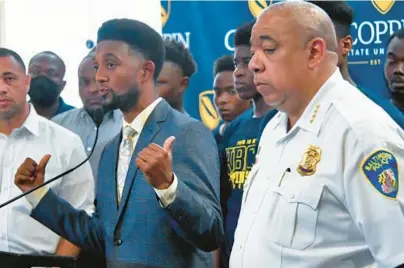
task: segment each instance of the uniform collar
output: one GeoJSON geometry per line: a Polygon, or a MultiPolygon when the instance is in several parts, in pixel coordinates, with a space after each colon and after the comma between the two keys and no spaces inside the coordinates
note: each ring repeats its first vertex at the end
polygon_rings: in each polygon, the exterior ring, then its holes
{"type": "MultiPolygon", "coordinates": [[[[338,68],[334,72],[321,87],[319,90],[310,102],[299,119],[289,133],[291,133],[294,129],[298,128],[303,129],[312,133],[316,135],[318,134],[326,114],[332,103],[332,98],[333,90],[339,82],[344,81],[340,72],[338,68]]],[[[280,126],[286,130],[288,122],[288,117],[286,113],[282,112],[275,116],[274,120],[276,120],[273,126],[276,128],[280,126]]]]}
{"type": "Polygon", "coordinates": [[[158,99],[157,99],[143,110],[131,123],[126,122],[123,118],[123,128],[125,128],[127,126],[131,126],[138,134],[141,133],[142,130],[147,121],[147,120],[153,111],[155,107],[159,104],[162,99],[160,96],[158,99]]]}

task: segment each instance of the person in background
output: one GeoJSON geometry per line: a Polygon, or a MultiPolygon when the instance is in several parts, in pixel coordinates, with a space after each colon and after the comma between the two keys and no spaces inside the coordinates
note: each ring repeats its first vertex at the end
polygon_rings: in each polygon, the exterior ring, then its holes
{"type": "MultiPolygon", "coordinates": [[[[353,39],[350,32],[351,23],[353,23],[354,11],[346,1],[307,1],[323,9],[331,19],[335,28],[336,35],[338,43],[338,66],[344,79],[357,88],[370,99],[377,104],[387,112],[400,127],[404,129],[404,115],[387,99],[379,95],[373,90],[364,87],[354,82],[349,73],[348,56],[353,46],[353,39]]],[[[258,138],[258,143],[266,125],[272,117],[264,116],[260,128],[258,138]]]]}
{"type": "MultiPolygon", "coordinates": [[[[234,36],[235,52],[233,58],[235,69],[233,73],[234,85],[239,97],[244,100],[252,100],[253,106],[231,122],[227,127],[224,133],[220,150],[221,168],[221,204],[224,217],[226,240],[221,249],[222,263],[227,268],[230,254],[234,239],[234,232],[236,228],[240,210],[244,184],[255,160],[255,155],[257,151],[257,137],[259,128],[263,115],[272,109],[266,104],[262,96],[258,91],[254,83],[253,73],[248,68],[248,64],[251,58],[251,49],[250,44],[251,30],[254,23],[250,22],[242,26],[237,29],[234,36]]],[[[272,110],[270,115],[274,115],[277,112],[272,110]]]]}
{"type": "Polygon", "coordinates": [[[234,87],[233,78],[233,73],[235,68],[233,62],[233,55],[225,55],[215,60],[213,70],[214,79],[213,83],[214,97],[214,102],[218,112],[223,122],[213,132],[218,146],[220,146],[222,137],[227,126],[230,122],[236,118],[251,106],[251,100],[244,100],[240,99],[234,87]]]}
{"type": "MultiPolygon", "coordinates": [[[[385,64],[385,78],[387,82],[388,87],[391,93],[391,101],[401,112],[404,117],[404,29],[400,29],[393,34],[390,38],[387,43],[387,56],[385,64]]],[[[401,128],[404,128],[403,124],[401,128]]]]}
{"type": "Polygon", "coordinates": [[[403,183],[400,163],[404,163],[404,133],[387,113],[343,78],[338,67],[338,45],[333,24],[328,15],[318,6],[302,1],[288,1],[272,4],[261,12],[253,28],[251,42],[252,58],[249,64],[258,90],[268,104],[280,111],[265,127],[260,144],[261,149],[245,186],[241,210],[230,260],[231,268],[252,267],[256,268],[277,267],[299,268],[304,267],[318,268],[327,267],[349,268],[354,267],[396,267],[404,264],[404,245],[402,241],[404,230],[403,196],[399,188],[403,183]]]}
{"type": "Polygon", "coordinates": [[[189,49],[184,46],[184,44],[173,39],[164,39],[165,52],[166,51],[164,64],[158,79],[157,87],[159,96],[164,98],[171,106],[173,108],[183,113],[187,114],[184,108],[184,94],[192,76],[196,71],[197,66],[189,49]]]}
{"type": "MultiPolygon", "coordinates": [[[[123,112],[124,119],[122,134],[114,138],[105,148],[101,157],[97,182],[97,214],[91,217],[82,211],[74,209],[51,189],[41,188],[35,196],[29,195],[25,198],[32,206],[32,217],[83,248],[105,255],[108,267],[123,267],[127,268],[150,267],[172,268],[185,267],[212,267],[213,263],[212,251],[218,248],[223,238],[223,227],[219,196],[219,162],[216,142],[208,129],[200,122],[172,108],[165,100],[158,96],[156,85],[159,73],[164,61],[164,45],[160,34],[149,26],[139,21],[127,19],[113,19],[103,23],[98,32],[95,57],[96,79],[104,98],[104,108],[119,109],[123,112]]],[[[41,183],[45,164],[38,169],[32,169],[32,161],[26,158],[15,177],[15,183],[25,192],[41,183]]]]}
{"type": "MultiPolygon", "coordinates": [[[[81,99],[83,103],[83,108],[71,110],[56,116],[51,120],[54,122],[70,130],[78,135],[81,139],[88,155],[90,153],[94,143],[96,131],[96,127],[92,117],[93,117],[97,109],[102,109],[103,99],[96,83],[95,78],[96,71],[94,69],[94,63],[93,59],[95,52],[94,48],[81,62],[78,69],[79,93],[81,99]]],[[[98,140],[94,152],[89,161],[94,175],[94,178],[97,179],[99,161],[103,150],[106,144],[114,137],[119,134],[122,128],[122,123],[123,119],[121,111],[117,110],[105,112],[103,121],[99,128],[98,140]]]]}
{"type": "Polygon", "coordinates": [[[354,12],[352,8],[346,1],[308,1],[323,9],[331,19],[335,28],[338,45],[338,66],[344,79],[360,90],[365,95],[375,103],[386,111],[399,126],[404,130],[404,115],[387,99],[381,96],[369,87],[365,87],[353,81],[349,73],[348,60],[348,56],[353,46],[353,39],[350,32],[350,27],[353,22],[354,12]]]}
{"type": "MultiPolygon", "coordinates": [[[[14,51],[4,48],[0,48],[0,160],[0,204],[22,193],[13,182],[18,167],[16,163],[22,162],[27,157],[39,162],[39,166],[44,163],[39,161],[44,154],[50,153],[53,157],[48,161],[46,180],[74,167],[87,157],[79,137],[75,134],[38,115],[33,107],[26,100],[30,84],[30,76],[26,74],[26,68],[20,56],[14,51]]],[[[0,209],[0,251],[24,254],[53,255],[60,255],[77,256],[80,249],[70,243],[30,217],[31,208],[24,197],[0,209]]],[[[65,199],[75,207],[83,210],[87,214],[92,214],[94,210],[94,180],[89,163],[86,163],[74,171],[49,185],[58,196],[65,199]]]]}
{"type": "Polygon", "coordinates": [[[28,72],[32,79],[29,92],[30,101],[39,115],[49,119],[57,115],[72,109],[74,109],[74,107],[65,103],[60,95],[66,84],[64,80],[66,69],[65,63],[63,61],[57,54],[49,51],[45,51],[35,55],[29,62],[28,72]]]}

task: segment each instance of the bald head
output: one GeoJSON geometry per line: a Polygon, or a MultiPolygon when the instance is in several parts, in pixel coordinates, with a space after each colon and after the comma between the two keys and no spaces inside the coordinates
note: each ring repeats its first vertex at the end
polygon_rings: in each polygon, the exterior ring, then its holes
{"type": "Polygon", "coordinates": [[[65,76],[66,68],[64,61],[56,53],[49,51],[45,51],[39,53],[32,57],[29,63],[29,66],[35,64],[39,64],[39,62],[46,62],[51,65],[55,66],[62,77],[62,78],[65,76]]]}
{"type": "Polygon", "coordinates": [[[326,81],[336,70],[338,61],[336,36],[332,21],[323,10],[312,4],[305,2],[282,2],[270,6],[261,13],[253,27],[251,35],[251,49],[253,56],[249,64],[249,69],[254,73],[254,81],[258,90],[264,98],[265,102],[281,111],[297,115],[304,110],[311,99],[326,81]]]}
{"type": "Polygon", "coordinates": [[[287,21],[296,32],[297,36],[301,37],[305,45],[311,40],[315,38],[320,38],[324,40],[327,51],[337,52],[338,45],[337,43],[335,29],[332,21],[325,11],[313,4],[302,1],[295,1],[293,2],[282,2],[271,5],[261,13],[257,20],[264,19],[264,20],[269,16],[281,16],[287,20],[287,21]]]}

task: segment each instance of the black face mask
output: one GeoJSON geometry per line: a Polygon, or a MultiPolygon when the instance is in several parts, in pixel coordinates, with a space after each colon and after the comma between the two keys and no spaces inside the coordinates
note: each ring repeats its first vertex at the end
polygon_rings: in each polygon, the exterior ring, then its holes
{"type": "Polygon", "coordinates": [[[59,85],[47,77],[45,76],[37,76],[31,80],[30,89],[28,93],[30,97],[31,102],[35,105],[36,104],[43,107],[47,107],[52,105],[58,100],[60,92],[59,85]]]}

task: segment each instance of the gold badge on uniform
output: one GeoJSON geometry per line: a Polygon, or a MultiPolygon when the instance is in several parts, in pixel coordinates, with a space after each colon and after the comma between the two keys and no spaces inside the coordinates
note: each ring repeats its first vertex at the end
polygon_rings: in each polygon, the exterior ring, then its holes
{"type": "Polygon", "coordinates": [[[317,164],[319,163],[321,159],[322,150],[319,146],[310,145],[309,147],[304,154],[302,159],[297,168],[298,173],[303,176],[309,176],[313,175],[316,171],[317,164]]]}

